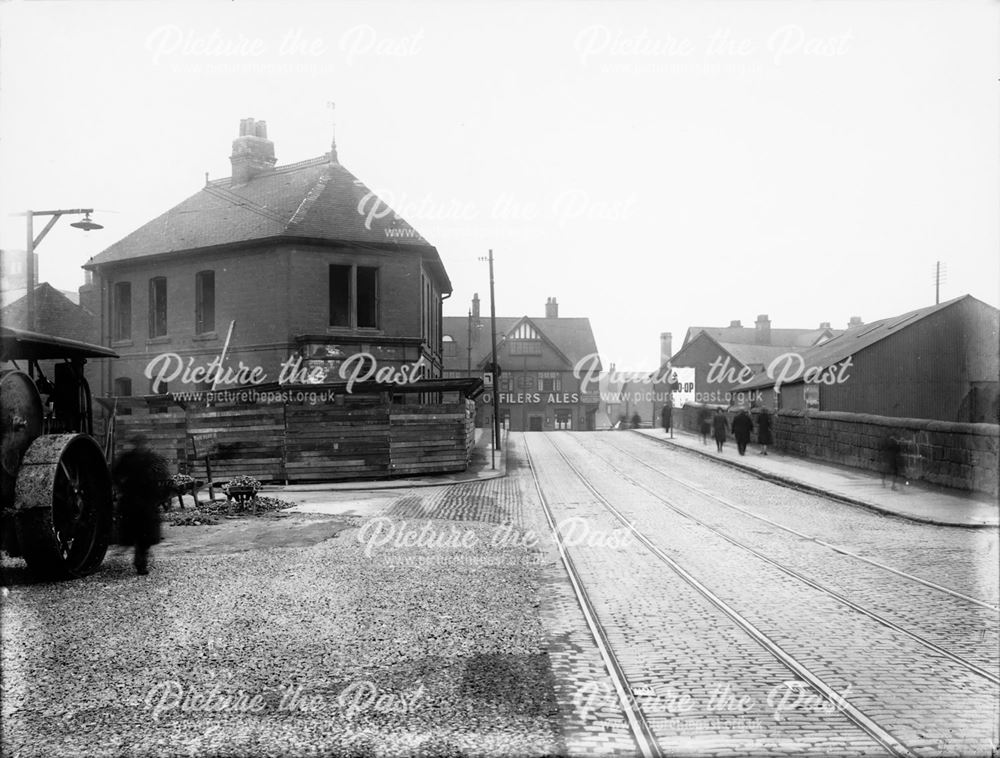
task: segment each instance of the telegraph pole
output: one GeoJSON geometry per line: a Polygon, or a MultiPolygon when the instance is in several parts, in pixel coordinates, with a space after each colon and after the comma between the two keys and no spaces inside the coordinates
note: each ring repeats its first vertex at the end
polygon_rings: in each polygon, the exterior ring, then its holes
{"type": "MultiPolygon", "coordinates": [[[[495,451],[500,449],[500,433],[499,402],[498,389],[499,391],[497,353],[497,344],[495,318],[495,301],[493,255],[491,248],[488,256],[490,276],[491,322],[492,344],[492,374],[493,386],[494,450],[493,457],[495,457],[495,451]]],[[[492,468],[495,468],[495,461],[492,461],[492,468]]]]}

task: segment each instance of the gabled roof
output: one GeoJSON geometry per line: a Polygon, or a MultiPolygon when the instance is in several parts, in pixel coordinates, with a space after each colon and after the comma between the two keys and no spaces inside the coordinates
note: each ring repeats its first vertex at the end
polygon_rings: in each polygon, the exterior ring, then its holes
{"type": "MultiPolygon", "coordinates": [[[[718,349],[720,358],[731,357],[742,366],[767,365],[777,357],[790,351],[790,347],[782,346],[747,344],[721,342],[707,331],[700,331],[676,353],[671,358],[669,362],[675,366],[686,366],[684,352],[690,349],[695,349],[699,342],[706,342],[718,349]]],[[[666,363],[660,365],[654,375],[662,375],[666,368],[666,363]]]]}
{"type": "MultiPolygon", "coordinates": [[[[35,287],[34,306],[37,332],[56,337],[90,343],[97,342],[99,338],[97,319],[95,315],[85,308],[75,303],[45,281],[35,287]]],[[[0,321],[4,326],[22,329],[27,328],[27,297],[21,298],[0,309],[0,321]]]]}
{"type": "MultiPolygon", "coordinates": [[[[813,346],[825,337],[832,337],[844,331],[825,328],[813,329],[771,328],[767,345],[771,346],[792,347],[804,348],[813,346]]],[[[706,333],[721,343],[751,345],[758,344],[757,329],[753,327],[713,327],[693,326],[688,328],[682,348],[695,339],[699,333],[706,333]]]]}
{"type": "Polygon", "coordinates": [[[730,354],[744,366],[767,365],[777,357],[788,352],[790,348],[786,346],[758,345],[718,342],[719,346],[730,354]]]}
{"type": "MultiPolygon", "coordinates": [[[[571,367],[583,358],[598,351],[589,318],[561,317],[552,318],[518,317],[498,317],[496,319],[497,342],[499,348],[506,336],[526,320],[538,330],[543,338],[565,357],[571,367]]],[[[468,358],[468,316],[448,316],[443,318],[443,334],[453,339],[456,346],[456,357],[445,359],[445,369],[450,370],[465,370],[468,358]]],[[[491,360],[491,344],[490,319],[481,317],[478,321],[480,328],[473,326],[472,355],[472,368],[476,368],[491,360]]]]}
{"type": "Polygon", "coordinates": [[[84,268],[93,268],[110,263],[168,253],[279,238],[333,241],[385,249],[416,250],[433,260],[439,267],[449,292],[452,288],[436,251],[413,227],[399,217],[364,184],[329,155],[278,167],[255,176],[245,184],[231,186],[231,178],[214,180],[190,197],[91,258],[84,268]]]}
{"type": "MultiPolygon", "coordinates": [[[[967,299],[979,301],[968,294],[946,302],[926,307],[852,328],[825,343],[801,352],[806,367],[813,367],[823,369],[833,366],[884,339],[893,336],[903,329],[931,315],[939,312],[967,299]]],[[[755,389],[773,386],[774,380],[763,372],[746,385],[746,389],[755,389]]],[[[787,386],[803,381],[800,377],[797,381],[786,381],[787,386]]]]}

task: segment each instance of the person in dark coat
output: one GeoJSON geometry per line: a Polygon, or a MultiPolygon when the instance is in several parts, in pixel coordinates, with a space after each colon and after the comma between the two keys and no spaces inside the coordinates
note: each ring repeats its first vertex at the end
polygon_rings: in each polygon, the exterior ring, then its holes
{"type": "Polygon", "coordinates": [[[884,440],[882,449],[884,464],[882,476],[882,486],[884,486],[887,474],[891,476],[891,489],[896,490],[896,483],[900,473],[900,462],[902,447],[900,440],[894,436],[890,435],[884,440]]]}
{"type": "Polygon", "coordinates": [[[673,404],[672,399],[668,396],[667,400],[661,411],[661,420],[666,434],[673,438],[672,419],[673,404]]]}
{"type": "Polygon", "coordinates": [[[704,445],[707,445],[708,436],[712,430],[712,420],[710,411],[706,408],[701,408],[698,414],[698,421],[699,431],[704,445]]]}
{"type": "Polygon", "coordinates": [[[744,455],[753,429],[753,421],[746,409],[741,409],[734,419],[732,426],[732,431],[737,443],[739,455],[744,455]]]}
{"type": "Polygon", "coordinates": [[[721,409],[716,409],[715,413],[712,419],[712,425],[714,432],[714,436],[717,446],[717,452],[722,452],[724,443],[726,441],[729,424],[725,415],[721,409]]]}
{"type": "Polygon", "coordinates": [[[142,435],[136,435],[129,440],[128,449],[119,456],[113,465],[112,474],[119,497],[118,503],[120,524],[118,541],[121,545],[135,546],[134,565],[138,574],[148,574],[148,549],[161,541],[160,506],[169,495],[168,481],[170,477],[165,459],[151,449],[142,435]]]}
{"type": "Polygon", "coordinates": [[[631,426],[634,430],[640,428],[641,420],[640,416],[637,412],[632,415],[631,420],[631,426]]]}
{"type": "Polygon", "coordinates": [[[761,407],[758,418],[758,442],[762,448],[761,454],[767,455],[767,447],[773,443],[773,439],[771,429],[771,423],[772,421],[770,411],[765,407],[761,407]]]}

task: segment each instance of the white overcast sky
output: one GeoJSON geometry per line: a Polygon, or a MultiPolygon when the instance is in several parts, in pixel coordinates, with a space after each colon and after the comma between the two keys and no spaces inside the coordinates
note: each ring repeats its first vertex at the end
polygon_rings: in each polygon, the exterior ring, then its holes
{"type": "Polygon", "coordinates": [[[689,325],[723,325],[767,313],[774,327],[844,326],[852,315],[871,320],[934,303],[933,268],[938,259],[948,267],[941,299],[967,294],[999,304],[1000,6],[996,1],[744,2],[348,3],[6,3],[0,6],[0,246],[24,249],[24,219],[9,216],[20,209],[94,207],[105,230],[84,235],[62,220],[40,247],[40,278],[66,290],[80,285],[85,260],[202,187],[204,176],[229,176],[231,143],[244,116],[267,120],[280,165],[317,156],[329,149],[333,100],[340,160],[439,248],[455,288],[445,315],[464,315],[475,290],[488,310],[488,272],[478,258],[494,248],[499,315],[543,315],[546,298],[557,296],[562,316],[590,316],[603,360],[631,370],[657,366],[660,331],[673,331],[676,349],[689,325]]]}

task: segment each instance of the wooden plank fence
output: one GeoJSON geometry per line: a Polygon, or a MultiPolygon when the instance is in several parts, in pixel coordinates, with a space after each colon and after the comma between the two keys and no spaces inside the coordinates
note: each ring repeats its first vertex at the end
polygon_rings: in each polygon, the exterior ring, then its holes
{"type": "Polygon", "coordinates": [[[428,404],[392,404],[383,400],[358,397],[344,403],[311,405],[290,403],[266,405],[171,408],[168,413],[151,413],[140,407],[116,418],[116,452],[120,452],[127,439],[138,432],[147,437],[151,447],[164,456],[173,470],[207,481],[206,456],[210,459],[212,481],[220,481],[245,473],[261,480],[296,483],[413,475],[466,470],[474,444],[474,401],[463,399],[456,402],[428,404]]]}

